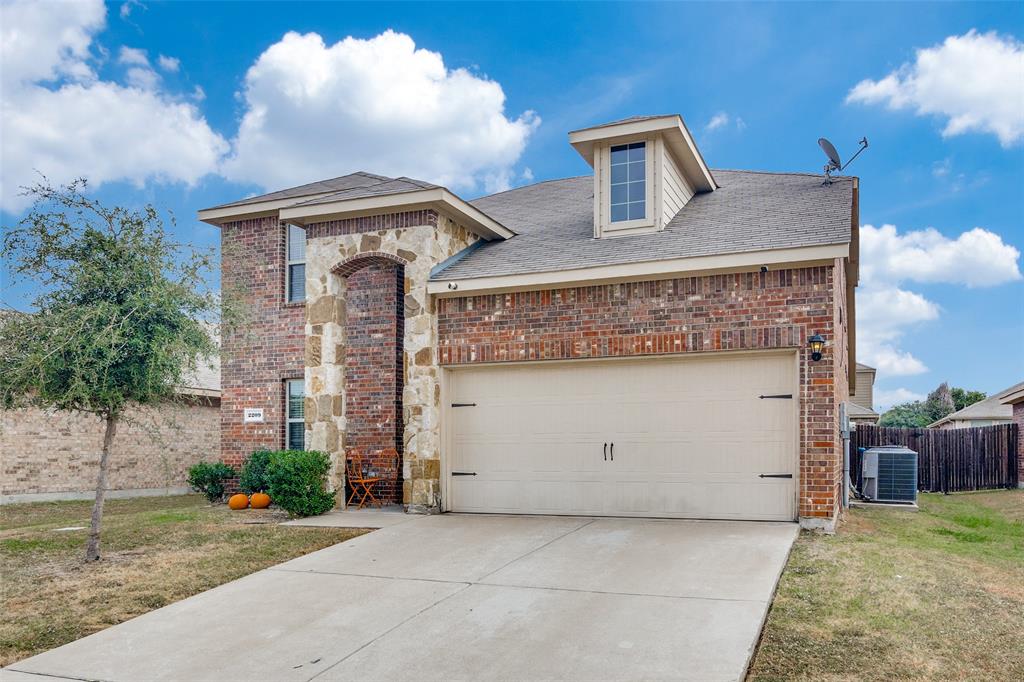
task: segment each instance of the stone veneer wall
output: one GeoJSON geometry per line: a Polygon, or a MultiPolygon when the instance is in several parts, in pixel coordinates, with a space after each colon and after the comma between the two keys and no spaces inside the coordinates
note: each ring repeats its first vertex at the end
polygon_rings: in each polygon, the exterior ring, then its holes
{"type": "Polygon", "coordinates": [[[242,297],[247,305],[247,321],[236,329],[225,330],[222,335],[221,387],[222,391],[221,430],[221,459],[237,469],[256,449],[279,449],[285,446],[285,380],[302,378],[304,373],[303,355],[305,306],[303,302],[289,303],[285,301],[285,227],[275,216],[226,223],[221,227],[222,250],[222,289],[242,297]],[[264,423],[243,423],[244,408],[263,408],[264,423]]]}
{"type": "Polygon", "coordinates": [[[443,298],[437,302],[440,365],[492,362],[629,356],[793,347],[800,350],[800,455],[799,514],[814,525],[830,526],[838,511],[843,447],[838,432],[838,404],[847,399],[845,323],[837,327],[838,315],[845,317],[845,283],[840,260],[834,265],[607,285],[443,298]],[[823,334],[829,344],[824,359],[811,363],[805,340],[814,333],[823,334]]]}
{"type": "Polygon", "coordinates": [[[308,447],[328,451],[335,459],[335,485],[341,485],[344,453],[349,450],[346,433],[350,416],[347,412],[345,363],[348,334],[347,291],[352,277],[366,266],[380,265],[388,261],[402,266],[404,273],[401,294],[403,324],[402,355],[402,500],[412,510],[437,511],[440,505],[440,391],[435,351],[437,344],[436,317],[426,288],[432,268],[477,240],[475,235],[434,210],[421,210],[313,224],[307,228],[306,271],[307,298],[306,339],[306,415],[308,447]]]}
{"type": "MultiPolygon", "coordinates": [[[[0,496],[43,495],[55,493],[93,492],[95,488],[104,429],[103,421],[91,415],[47,412],[34,408],[0,411],[0,496]]],[[[216,400],[194,405],[170,405],[154,409],[129,411],[126,421],[120,424],[113,443],[109,472],[108,489],[121,491],[184,488],[186,484],[187,468],[201,460],[215,460],[219,457],[220,441],[219,407],[216,400]]]]}

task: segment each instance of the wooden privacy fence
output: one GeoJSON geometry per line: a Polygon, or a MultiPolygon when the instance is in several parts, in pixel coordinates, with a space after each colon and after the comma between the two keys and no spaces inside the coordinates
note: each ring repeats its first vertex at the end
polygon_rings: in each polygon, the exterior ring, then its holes
{"type": "Polygon", "coordinates": [[[1018,482],[1018,457],[1024,454],[1017,452],[1017,424],[1003,424],[994,426],[954,429],[901,428],[858,425],[851,435],[851,480],[858,490],[862,489],[861,453],[858,449],[884,445],[902,445],[918,453],[918,490],[944,493],[985,489],[1016,487],[1018,482]]]}

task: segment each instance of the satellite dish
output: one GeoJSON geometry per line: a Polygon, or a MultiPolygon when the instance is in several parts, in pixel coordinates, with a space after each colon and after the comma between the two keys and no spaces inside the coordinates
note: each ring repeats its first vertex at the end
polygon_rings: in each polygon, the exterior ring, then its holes
{"type": "Polygon", "coordinates": [[[818,143],[830,161],[830,167],[835,170],[838,170],[842,168],[842,163],[839,155],[833,144],[825,138],[819,138],[818,143]]]}
{"type": "Polygon", "coordinates": [[[846,164],[842,164],[841,159],[836,149],[832,143],[825,138],[819,138],[818,143],[821,148],[829,159],[829,163],[825,165],[823,170],[825,177],[824,185],[830,185],[832,182],[831,172],[836,171],[842,171],[862,152],[868,147],[868,139],[865,137],[859,141],[860,147],[856,153],[849,160],[846,164]]]}

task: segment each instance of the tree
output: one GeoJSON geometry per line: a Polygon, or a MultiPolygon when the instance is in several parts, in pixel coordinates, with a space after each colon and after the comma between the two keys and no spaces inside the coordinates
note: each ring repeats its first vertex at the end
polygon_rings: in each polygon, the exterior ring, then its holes
{"type": "Polygon", "coordinates": [[[35,200],[32,209],[17,227],[5,230],[1,255],[15,279],[35,281],[41,288],[30,313],[7,311],[0,320],[0,396],[6,408],[26,405],[96,415],[105,425],[85,560],[94,561],[100,558],[100,537],[111,445],[129,406],[150,406],[178,398],[175,390],[184,376],[217,350],[209,329],[221,306],[216,294],[205,289],[206,275],[214,264],[212,252],[199,252],[173,241],[157,211],[150,204],[140,210],[106,206],[85,196],[85,180],[55,188],[44,182],[25,190],[35,200]]]}
{"type": "Polygon", "coordinates": [[[969,390],[961,388],[955,387],[951,389],[951,393],[954,404],[954,411],[959,411],[970,405],[984,400],[987,396],[986,392],[969,390]]]}
{"type": "Polygon", "coordinates": [[[952,413],[955,409],[952,393],[947,382],[943,382],[927,396],[924,402],[924,409],[929,418],[929,423],[936,421],[952,413]]]}
{"type": "Polygon", "coordinates": [[[925,409],[924,403],[920,401],[913,401],[893,406],[881,415],[878,426],[923,428],[933,421],[925,409]]]}
{"type": "Polygon", "coordinates": [[[949,387],[948,383],[943,382],[922,401],[914,401],[895,405],[883,414],[879,421],[879,426],[906,427],[922,428],[969,405],[984,399],[987,395],[983,392],[949,387]]]}

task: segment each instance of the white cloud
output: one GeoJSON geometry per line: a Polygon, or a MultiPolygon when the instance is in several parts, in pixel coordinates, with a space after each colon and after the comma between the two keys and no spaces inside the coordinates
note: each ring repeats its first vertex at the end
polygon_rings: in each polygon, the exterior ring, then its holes
{"type": "Polygon", "coordinates": [[[58,184],[85,175],[95,186],[114,181],[129,181],[141,186],[148,180],[192,183],[216,169],[219,158],[229,149],[225,140],[211,129],[196,107],[158,89],[159,81],[143,51],[127,47],[119,52],[119,61],[130,67],[126,75],[127,84],[97,80],[90,51],[93,36],[105,23],[105,6],[97,0],[61,4],[59,12],[46,2],[15,2],[4,4],[2,29],[3,95],[0,107],[0,135],[5,143],[0,164],[0,207],[15,212],[28,204],[18,187],[38,181],[37,171],[58,184]]]}
{"type": "Polygon", "coordinates": [[[860,232],[861,285],[857,291],[858,356],[864,362],[878,368],[880,375],[903,376],[927,372],[925,364],[909,352],[900,348],[900,341],[908,329],[940,318],[941,307],[918,293],[903,289],[900,285],[906,282],[955,284],[970,287],[993,286],[1022,279],[1017,262],[1021,253],[1015,248],[1003,242],[999,235],[976,227],[950,239],[932,228],[900,234],[894,225],[863,225],[860,232]]]}
{"type": "Polygon", "coordinates": [[[118,62],[126,65],[149,66],[149,60],[146,51],[142,49],[122,46],[119,53],[118,62]]]}
{"type": "Polygon", "coordinates": [[[499,83],[463,69],[447,69],[440,54],[417,47],[409,36],[389,30],[369,40],[350,37],[328,46],[318,34],[289,33],[267,49],[247,71],[243,96],[245,111],[231,154],[222,167],[223,174],[232,180],[253,182],[267,188],[287,186],[364,169],[390,175],[406,175],[466,190],[481,186],[490,191],[506,188],[515,173],[514,167],[539,119],[531,110],[511,119],[505,115],[505,96],[499,83]]]}
{"type": "Polygon", "coordinates": [[[879,389],[874,390],[874,400],[877,408],[883,412],[894,405],[908,402],[925,400],[926,395],[914,392],[908,389],[902,387],[889,390],[879,389]]]}
{"type": "Polygon", "coordinates": [[[1023,279],[1018,264],[1021,252],[1013,246],[1005,243],[999,235],[978,226],[951,239],[932,228],[900,234],[895,226],[887,224],[877,228],[867,224],[862,227],[860,233],[862,273],[865,280],[876,282],[914,281],[924,283],[948,283],[965,285],[969,287],[992,286],[1023,279]]]}
{"type": "Polygon", "coordinates": [[[746,124],[744,120],[737,116],[732,116],[726,112],[722,111],[714,115],[705,126],[705,132],[709,133],[718,130],[725,129],[731,127],[738,131],[742,131],[746,128],[746,124]]]}
{"type": "Polygon", "coordinates": [[[728,114],[724,112],[719,112],[713,116],[705,127],[706,130],[710,132],[724,127],[728,125],[730,118],[728,114]]]}
{"type": "Polygon", "coordinates": [[[158,56],[158,63],[161,69],[167,72],[177,72],[180,68],[180,61],[178,58],[166,56],[162,54],[158,56]]]}
{"type": "Polygon", "coordinates": [[[865,79],[851,89],[846,99],[847,103],[885,104],[891,109],[912,109],[919,115],[937,115],[947,119],[942,135],[948,137],[970,132],[990,133],[996,135],[1003,146],[1008,147],[1020,141],[1024,136],[1024,44],[1011,36],[1001,36],[994,32],[982,34],[972,30],[961,36],[949,36],[939,45],[917,50],[914,62],[904,64],[880,80],[865,79]]]}

